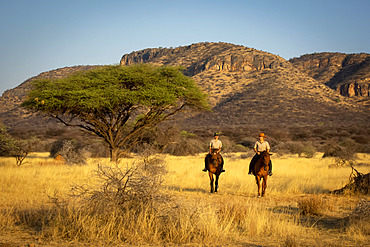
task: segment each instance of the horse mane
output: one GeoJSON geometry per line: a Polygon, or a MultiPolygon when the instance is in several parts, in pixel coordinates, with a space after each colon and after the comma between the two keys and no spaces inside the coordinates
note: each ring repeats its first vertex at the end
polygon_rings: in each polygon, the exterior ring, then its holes
{"type": "Polygon", "coordinates": [[[265,166],[269,164],[266,164],[263,162],[266,155],[271,155],[266,151],[262,151],[259,158],[258,159],[255,164],[255,166],[265,166]]]}

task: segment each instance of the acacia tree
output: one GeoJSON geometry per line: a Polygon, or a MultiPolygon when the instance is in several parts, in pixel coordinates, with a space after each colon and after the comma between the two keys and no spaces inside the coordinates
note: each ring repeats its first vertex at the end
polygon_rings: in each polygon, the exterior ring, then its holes
{"type": "Polygon", "coordinates": [[[33,87],[26,100],[21,105],[32,110],[45,112],[68,126],[74,126],[95,134],[101,138],[107,143],[110,150],[111,161],[117,161],[121,154],[130,148],[135,142],[138,136],[144,129],[154,126],[180,111],[187,109],[205,110],[209,108],[206,96],[197,86],[192,79],[184,75],[179,68],[169,67],[157,67],[147,64],[141,64],[122,67],[110,65],[83,72],[77,72],[66,78],[58,79],[38,79],[33,82],[33,87]]]}

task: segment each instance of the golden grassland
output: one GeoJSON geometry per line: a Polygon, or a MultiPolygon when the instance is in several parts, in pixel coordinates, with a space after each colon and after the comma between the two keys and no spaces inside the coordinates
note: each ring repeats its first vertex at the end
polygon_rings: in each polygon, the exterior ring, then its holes
{"type": "MultiPolygon", "coordinates": [[[[0,246],[126,246],[133,245],[156,246],[346,246],[369,246],[370,226],[369,213],[353,216],[360,202],[369,201],[369,196],[359,195],[334,195],[327,192],[341,188],[348,183],[352,169],[350,167],[330,168],[332,158],[321,158],[321,154],[309,159],[293,156],[272,156],[274,175],[268,179],[267,195],[263,198],[256,198],[257,187],[253,176],[247,176],[249,159],[242,159],[239,153],[225,154],[225,172],[220,176],[219,192],[214,194],[209,193],[210,188],[208,175],[202,171],[204,154],[190,157],[158,156],[164,161],[167,172],[164,176],[161,192],[169,198],[157,208],[143,208],[139,211],[106,212],[99,215],[69,199],[73,185],[87,185],[96,183],[94,176],[98,164],[110,164],[106,159],[90,159],[87,166],[68,166],[50,159],[47,153],[33,153],[26,159],[27,163],[20,167],[15,167],[13,158],[0,158],[0,246]]],[[[140,161],[140,157],[121,160],[122,166],[129,166],[140,161]]],[[[369,163],[370,155],[358,154],[357,163],[369,163]]],[[[363,173],[370,173],[370,166],[362,166],[357,169],[363,173]]]]}

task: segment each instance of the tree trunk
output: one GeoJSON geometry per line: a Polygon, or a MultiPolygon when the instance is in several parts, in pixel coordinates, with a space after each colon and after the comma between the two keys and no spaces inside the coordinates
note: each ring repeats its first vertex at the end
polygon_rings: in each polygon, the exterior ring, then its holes
{"type": "Polygon", "coordinates": [[[115,162],[117,163],[119,158],[120,150],[119,148],[110,148],[110,161],[115,162]]]}

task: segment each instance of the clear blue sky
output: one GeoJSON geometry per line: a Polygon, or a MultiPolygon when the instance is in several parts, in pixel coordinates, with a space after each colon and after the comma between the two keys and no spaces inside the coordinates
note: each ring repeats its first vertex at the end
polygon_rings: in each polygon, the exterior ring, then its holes
{"type": "Polygon", "coordinates": [[[170,47],[184,46],[199,42],[227,42],[257,49],[279,55],[286,59],[314,52],[370,53],[370,0],[364,0],[230,0],[0,0],[0,93],[17,86],[27,79],[49,70],[76,65],[89,65],[118,64],[123,54],[147,48],[170,47]]]}

